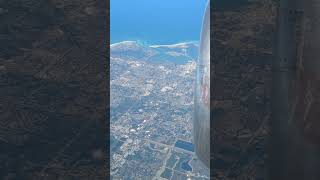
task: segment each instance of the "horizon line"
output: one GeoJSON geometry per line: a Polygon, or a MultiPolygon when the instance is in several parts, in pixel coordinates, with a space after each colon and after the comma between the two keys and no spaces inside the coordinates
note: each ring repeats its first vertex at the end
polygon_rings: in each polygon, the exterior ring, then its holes
{"type": "Polygon", "coordinates": [[[114,43],[110,43],[109,46],[111,46],[122,43],[127,42],[136,42],[137,44],[146,45],[150,47],[155,46],[153,47],[160,46],[165,46],[176,45],[188,43],[197,43],[198,45],[199,41],[200,40],[192,40],[180,41],[175,43],[169,44],[150,44],[145,41],[137,40],[123,40],[125,41],[121,41],[114,43]]]}

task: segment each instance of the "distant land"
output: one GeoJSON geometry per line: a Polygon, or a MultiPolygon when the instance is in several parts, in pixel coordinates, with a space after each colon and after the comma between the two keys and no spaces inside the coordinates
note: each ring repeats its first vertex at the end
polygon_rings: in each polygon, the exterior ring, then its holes
{"type": "Polygon", "coordinates": [[[140,41],[121,41],[123,42],[115,43],[110,45],[111,55],[113,57],[142,60],[155,62],[180,64],[184,64],[190,61],[195,61],[198,57],[198,41],[181,42],[173,44],[157,45],[151,45],[144,43],[140,41]]]}

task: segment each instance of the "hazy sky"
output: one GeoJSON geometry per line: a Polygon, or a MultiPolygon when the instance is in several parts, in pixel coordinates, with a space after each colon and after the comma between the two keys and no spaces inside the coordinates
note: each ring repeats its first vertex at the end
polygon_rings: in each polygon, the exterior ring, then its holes
{"type": "Polygon", "coordinates": [[[111,0],[110,14],[111,18],[111,43],[127,40],[138,40],[150,44],[170,44],[179,42],[199,40],[203,14],[207,1],[208,0],[111,0]]]}

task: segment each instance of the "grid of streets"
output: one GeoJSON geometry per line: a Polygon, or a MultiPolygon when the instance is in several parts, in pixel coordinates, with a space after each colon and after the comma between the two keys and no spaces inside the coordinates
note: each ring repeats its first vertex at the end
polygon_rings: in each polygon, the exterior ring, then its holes
{"type": "Polygon", "coordinates": [[[193,151],[192,143],[192,126],[193,104],[193,97],[195,70],[196,65],[194,59],[186,62],[178,64],[167,62],[157,62],[150,60],[142,60],[138,58],[113,56],[111,51],[111,83],[111,123],[110,127],[111,135],[111,173],[112,179],[209,179],[209,170],[198,160],[193,151]]]}

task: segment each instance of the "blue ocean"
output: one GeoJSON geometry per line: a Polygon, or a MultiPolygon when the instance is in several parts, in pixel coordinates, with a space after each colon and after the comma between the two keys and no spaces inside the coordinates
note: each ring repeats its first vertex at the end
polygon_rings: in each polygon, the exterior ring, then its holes
{"type": "Polygon", "coordinates": [[[173,44],[178,42],[193,41],[198,41],[200,36],[201,27],[203,15],[207,2],[207,0],[111,0],[110,5],[110,32],[111,44],[128,40],[139,41],[148,44],[173,44]]]}

